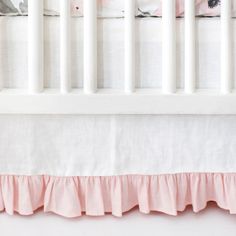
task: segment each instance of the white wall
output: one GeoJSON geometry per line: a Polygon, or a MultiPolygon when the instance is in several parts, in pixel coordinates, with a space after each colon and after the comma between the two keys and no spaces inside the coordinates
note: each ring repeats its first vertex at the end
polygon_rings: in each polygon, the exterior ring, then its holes
{"type": "Polygon", "coordinates": [[[0,214],[0,225],[1,229],[0,234],[4,236],[50,236],[54,235],[59,236],[121,236],[152,236],[156,235],[165,236],[219,236],[225,235],[230,236],[236,236],[236,215],[231,215],[227,212],[219,209],[210,204],[211,206],[206,210],[198,214],[194,214],[190,209],[176,217],[173,217],[159,214],[145,215],[140,214],[135,211],[128,213],[124,217],[120,219],[109,216],[98,218],[86,217],[70,220],[56,216],[39,213],[32,217],[9,216],[5,214],[0,214]]]}

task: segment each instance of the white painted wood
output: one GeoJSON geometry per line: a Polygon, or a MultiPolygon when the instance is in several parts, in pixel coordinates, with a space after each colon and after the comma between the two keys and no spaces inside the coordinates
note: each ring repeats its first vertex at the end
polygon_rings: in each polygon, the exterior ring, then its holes
{"type": "Polygon", "coordinates": [[[195,0],[186,0],[185,3],[185,92],[191,94],[195,92],[196,86],[196,36],[195,15],[195,0]]]}
{"type": "Polygon", "coordinates": [[[60,9],[61,7],[60,13],[61,11],[60,20],[60,27],[61,25],[60,34],[60,67],[61,87],[61,91],[62,93],[66,93],[70,92],[71,88],[71,17],[70,13],[71,9],[70,0],[60,0],[60,9]]]}
{"type": "Polygon", "coordinates": [[[232,32],[232,17],[231,13],[232,9],[231,7],[232,5],[232,1],[230,0],[221,0],[221,41],[222,39],[221,46],[221,92],[224,94],[230,93],[232,89],[233,61],[233,56],[232,51],[233,53],[232,32]]]}
{"type": "Polygon", "coordinates": [[[117,92],[113,90],[109,91],[105,90],[100,91],[94,94],[85,94],[80,91],[76,91],[63,95],[58,91],[44,90],[46,92],[32,95],[27,94],[25,90],[21,91],[10,90],[3,90],[0,94],[0,114],[232,114],[236,115],[236,93],[222,95],[219,93],[208,91],[198,91],[192,95],[181,92],[173,94],[164,94],[160,91],[141,90],[128,96],[123,92],[117,92]]]}
{"type": "Polygon", "coordinates": [[[163,65],[162,72],[163,76],[162,83],[163,93],[167,93],[167,94],[176,92],[176,4],[175,0],[164,0],[166,1],[162,1],[162,15],[163,25],[162,29],[163,33],[163,52],[162,50],[163,56],[163,65]]]}
{"type": "Polygon", "coordinates": [[[89,94],[94,93],[96,92],[97,88],[97,1],[93,0],[85,0],[84,3],[84,92],[89,94]]]}
{"type": "Polygon", "coordinates": [[[134,92],[135,88],[135,9],[136,11],[135,5],[135,1],[137,0],[125,0],[125,91],[126,93],[130,93],[134,92]]]}
{"type": "Polygon", "coordinates": [[[29,88],[29,92],[32,93],[38,93],[42,91],[43,89],[43,33],[43,1],[39,0],[28,0],[28,40],[29,40],[28,45],[28,70],[29,88]]]}
{"type": "Polygon", "coordinates": [[[194,0],[185,1],[186,14],[185,27],[185,91],[181,92],[176,92],[176,33],[175,0],[167,0],[163,1],[163,86],[162,91],[154,90],[135,90],[135,0],[129,0],[125,1],[125,25],[126,29],[125,36],[125,91],[105,90],[97,90],[97,0],[88,0],[84,1],[84,91],[76,90],[71,91],[71,76],[70,59],[71,55],[70,18],[70,5],[68,0],[61,0],[61,90],[46,90],[42,93],[43,87],[43,1],[29,0],[29,89],[30,93],[24,90],[3,89],[0,95],[0,114],[232,114],[236,115],[236,92],[232,92],[232,72],[233,68],[231,14],[231,0],[221,0],[222,16],[221,15],[222,38],[222,45],[221,92],[211,91],[206,90],[202,91],[195,91],[196,57],[196,37],[195,33],[194,0]],[[128,97],[126,93],[130,93],[128,97]]]}

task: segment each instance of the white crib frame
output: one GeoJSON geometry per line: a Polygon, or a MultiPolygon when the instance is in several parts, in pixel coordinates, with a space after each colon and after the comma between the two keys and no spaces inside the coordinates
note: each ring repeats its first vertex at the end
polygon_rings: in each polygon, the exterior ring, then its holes
{"type": "Polygon", "coordinates": [[[135,89],[135,0],[125,0],[125,56],[124,60],[125,72],[124,91],[101,89],[97,90],[97,9],[96,0],[84,0],[84,90],[71,89],[71,70],[70,65],[71,61],[70,12],[70,0],[61,0],[61,32],[60,37],[61,47],[60,60],[61,86],[60,90],[44,89],[43,80],[43,0],[28,0],[29,8],[28,23],[29,39],[28,48],[29,70],[28,74],[29,82],[28,90],[3,89],[3,77],[0,81],[2,90],[0,94],[0,114],[236,114],[236,93],[232,90],[233,80],[232,31],[231,0],[221,0],[221,32],[222,37],[221,48],[221,89],[217,90],[196,90],[196,51],[195,20],[195,7],[194,0],[185,0],[185,89],[181,91],[176,89],[176,33],[175,0],[163,0],[163,76],[162,90],[148,89],[135,89]]]}

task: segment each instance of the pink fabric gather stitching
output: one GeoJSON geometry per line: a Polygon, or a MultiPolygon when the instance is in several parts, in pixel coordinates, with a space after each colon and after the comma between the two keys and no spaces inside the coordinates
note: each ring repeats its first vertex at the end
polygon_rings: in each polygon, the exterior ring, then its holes
{"type": "Polygon", "coordinates": [[[121,217],[123,213],[128,211],[138,205],[140,212],[147,214],[153,211],[162,212],[171,215],[177,215],[178,212],[184,211],[187,205],[192,205],[194,212],[198,212],[206,207],[208,201],[212,201],[216,202],[220,208],[228,210],[233,214],[236,214],[236,174],[204,173],[184,173],[182,174],[176,174],[149,176],[132,176],[94,177],[63,177],[41,176],[0,176],[0,211],[4,211],[10,214],[18,213],[22,215],[29,215],[33,214],[35,210],[42,207],[45,212],[51,212],[66,217],[79,217],[84,213],[91,216],[101,216],[106,213],[110,213],[117,217],[121,217]]]}

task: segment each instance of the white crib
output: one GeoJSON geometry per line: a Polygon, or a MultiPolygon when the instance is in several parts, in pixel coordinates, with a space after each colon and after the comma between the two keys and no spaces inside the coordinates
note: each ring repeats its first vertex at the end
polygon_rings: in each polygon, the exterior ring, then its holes
{"type": "Polygon", "coordinates": [[[71,55],[70,2],[66,0],[61,0],[60,63],[60,89],[44,89],[43,50],[44,46],[43,23],[43,1],[29,0],[28,33],[28,89],[3,89],[3,77],[1,77],[0,114],[236,114],[236,95],[233,89],[233,70],[231,0],[221,0],[221,85],[219,89],[211,90],[207,89],[201,90],[196,87],[196,54],[195,9],[194,0],[185,1],[185,86],[184,90],[177,89],[176,82],[176,31],[175,0],[167,0],[163,1],[162,33],[163,37],[162,82],[162,89],[135,89],[135,82],[135,0],[125,0],[125,57],[122,63],[125,68],[125,81],[123,90],[97,88],[97,19],[96,15],[97,5],[95,0],[84,0],[84,81],[83,89],[72,89],[71,82],[71,55]]]}
{"type": "MultiPolygon", "coordinates": [[[[45,39],[44,22],[50,18],[43,16],[43,0],[28,0],[29,18],[22,17],[9,20],[15,25],[15,21],[28,22],[28,65],[28,80],[27,88],[15,88],[3,82],[10,78],[0,71],[0,114],[14,114],[0,117],[0,144],[0,164],[1,173],[12,173],[16,175],[40,175],[44,173],[51,176],[57,175],[63,178],[73,176],[111,176],[133,174],[143,175],[156,173],[163,174],[205,172],[234,173],[236,168],[234,155],[236,151],[236,117],[227,115],[236,114],[235,70],[233,64],[234,59],[233,30],[236,24],[231,15],[231,0],[221,0],[221,32],[220,85],[216,88],[199,88],[197,81],[197,44],[198,40],[196,26],[197,20],[195,16],[195,0],[185,0],[184,30],[184,87],[179,89],[177,77],[178,77],[178,27],[175,12],[175,0],[163,0],[162,19],[151,19],[162,24],[162,88],[138,88],[137,83],[137,49],[135,43],[138,37],[136,29],[135,6],[136,0],[125,0],[124,39],[122,30],[120,34],[124,40],[124,57],[119,66],[124,68],[123,88],[100,88],[99,83],[99,32],[96,0],[84,0],[84,18],[75,21],[84,22],[83,47],[83,88],[73,86],[73,46],[80,41],[77,36],[73,42],[72,21],[70,11],[70,0],[60,0],[61,6],[60,18],[50,17],[54,24],[59,18],[60,24],[60,69],[60,87],[56,88],[47,85],[45,78],[54,73],[45,73],[45,57],[45,39]],[[126,114],[129,116],[116,116],[116,114],[126,114]],[[50,116],[57,113],[60,116],[50,116]],[[148,116],[152,114],[161,116],[148,116]],[[208,116],[197,116],[201,114],[208,116]]],[[[85,216],[81,221],[64,219],[38,214],[30,221],[22,217],[11,217],[1,214],[0,221],[4,222],[2,231],[7,235],[13,235],[24,226],[26,234],[44,223],[44,235],[50,235],[53,229],[60,235],[71,235],[79,230],[87,235],[104,235],[104,228],[109,233],[113,231],[114,235],[137,231],[137,235],[154,232],[171,235],[175,232],[184,235],[197,231],[202,234],[211,232],[220,235],[227,230],[227,235],[234,235],[235,222],[229,225],[230,217],[213,208],[201,215],[202,222],[193,214],[188,213],[176,219],[154,214],[147,216],[135,216],[128,212],[124,219],[117,219],[110,216],[104,218],[104,223],[85,216]],[[212,226],[220,221],[218,228],[212,226]],[[100,224],[96,229],[95,221],[100,224]],[[175,227],[177,223],[182,230],[175,227]]],[[[229,196],[222,189],[222,199],[228,200],[234,207],[234,188],[228,187],[229,196]]],[[[10,193],[9,202],[13,199],[19,209],[17,197],[19,190],[26,192],[25,188],[10,192],[6,184],[5,191],[10,193]]],[[[20,44],[26,31],[24,29],[22,35],[18,36],[20,44]]],[[[160,202],[168,199],[164,191],[160,202]]],[[[234,186],[234,179],[225,179],[234,186]]],[[[144,28],[151,20],[145,18],[144,28]]],[[[7,37],[0,40],[1,43],[7,41],[7,37]]],[[[172,189],[175,200],[175,191],[182,189],[172,189]]],[[[16,43],[14,39],[8,48],[16,43]]],[[[62,195],[67,199],[66,190],[62,195]]],[[[22,198],[21,202],[31,202],[22,198]]],[[[175,185],[173,180],[168,187],[175,185]]],[[[204,186],[202,195],[207,192],[204,186]]],[[[111,23],[108,29],[112,28],[113,18],[111,23]]],[[[170,206],[176,207],[170,200],[170,206]]],[[[118,24],[123,24],[123,17],[118,24]]],[[[54,205],[61,205],[56,200],[54,205]]],[[[69,183],[68,192],[72,190],[69,183]]],[[[208,180],[209,186],[214,183],[208,180]]],[[[196,184],[191,187],[196,190],[196,184]]],[[[153,36],[152,42],[157,39],[153,36]]],[[[214,23],[219,19],[215,17],[214,23]]],[[[75,33],[80,34],[82,30],[75,33]]]]}

